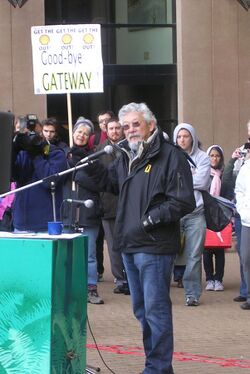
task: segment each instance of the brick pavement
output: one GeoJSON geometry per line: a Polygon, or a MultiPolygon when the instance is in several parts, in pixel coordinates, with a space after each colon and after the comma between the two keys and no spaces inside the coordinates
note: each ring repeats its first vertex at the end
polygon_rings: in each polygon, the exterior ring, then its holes
{"type": "MultiPolygon", "coordinates": [[[[236,252],[228,252],[226,256],[226,262],[224,283],[225,287],[225,292],[204,292],[201,298],[201,305],[197,307],[185,307],[183,290],[177,288],[173,283],[171,290],[173,305],[175,346],[174,364],[175,374],[250,374],[250,311],[241,310],[238,303],[231,301],[238,294],[239,274],[238,258],[236,252]]],[[[91,327],[103,358],[112,371],[107,369],[101,359],[96,348],[91,348],[94,343],[88,328],[88,335],[87,362],[93,366],[99,366],[102,374],[114,373],[119,374],[138,374],[143,368],[144,359],[143,354],[140,328],[132,313],[129,296],[113,294],[112,290],[114,286],[108,263],[108,256],[105,250],[105,281],[99,284],[99,292],[105,301],[105,305],[88,305],[88,315],[91,327]]]]}

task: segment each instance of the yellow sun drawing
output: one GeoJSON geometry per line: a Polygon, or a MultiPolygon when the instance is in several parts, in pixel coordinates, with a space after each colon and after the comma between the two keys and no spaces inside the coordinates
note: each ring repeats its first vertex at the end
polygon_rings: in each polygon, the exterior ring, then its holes
{"type": "Polygon", "coordinates": [[[90,44],[93,43],[94,37],[92,34],[88,33],[89,34],[85,34],[83,38],[83,40],[86,44],[90,44]]]}
{"type": "Polygon", "coordinates": [[[48,35],[41,35],[39,39],[39,42],[43,45],[48,45],[50,41],[50,39],[48,35]]]}
{"type": "Polygon", "coordinates": [[[63,43],[66,44],[70,44],[72,40],[72,36],[69,34],[64,34],[62,38],[63,43]]]}

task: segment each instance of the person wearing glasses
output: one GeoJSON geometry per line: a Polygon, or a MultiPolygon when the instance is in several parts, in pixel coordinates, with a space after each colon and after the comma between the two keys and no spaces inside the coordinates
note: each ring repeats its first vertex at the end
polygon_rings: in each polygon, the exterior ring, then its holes
{"type": "Polygon", "coordinates": [[[179,220],[185,215],[192,212],[195,206],[191,171],[186,157],[182,151],[167,141],[157,123],[155,116],[145,103],[130,103],[122,107],[119,112],[119,121],[123,128],[125,139],[117,144],[121,154],[107,169],[101,164],[87,168],[89,173],[102,190],[119,194],[114,233],[114,250],[121,251],[130,289],[133,311],[137,319],[141,323],[145,356],[145,363],[144,374],[173,374],[172,358],[173,354],[173,339],[172,306],[170,296],[170,285],[174,261],[180,242],[179,220]]]}
{"type": "Polygon", "coordinates": [[[91,135],[88,142],[88,146],[90,150],[94,149],[94,151],[99,144],[103,144],[107,139],[107,134],[106,129],[107,123],[110,118],[115,116],[113,112],[110,110],[106,110],[98,113],[97,117],[97,121],[99,126],[99,131],[91,135]]]}

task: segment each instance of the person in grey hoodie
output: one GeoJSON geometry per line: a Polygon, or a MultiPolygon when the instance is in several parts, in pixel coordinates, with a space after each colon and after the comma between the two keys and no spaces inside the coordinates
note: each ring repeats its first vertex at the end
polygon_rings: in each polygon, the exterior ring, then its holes
{"type": "MultiPolygon", "coordinates": [[[[194,194],[196,202],[196,208],[192,213],[188,214],[181,219],[181,231],[184,236],[184,244],[183,255],[185,259],[185,265],[186,265],[182,280],[185,292],[186,302],[186,306],[198,306],[202,290],[201,282],[202,262],[202,255],[206,229],[206,225],[202,195],[200,191],[209,189],[210,179],[210,162],[206,153],[199,148],[199,142],[194,128],[192,125],[185,123],[181,123],[175,128],[173,136],[173,141],[183,149],[191,158],[196,166],[190,164],[193,180],[194,194]]],[[[176,262],[178,265],[178,257],[176,262]]]]}

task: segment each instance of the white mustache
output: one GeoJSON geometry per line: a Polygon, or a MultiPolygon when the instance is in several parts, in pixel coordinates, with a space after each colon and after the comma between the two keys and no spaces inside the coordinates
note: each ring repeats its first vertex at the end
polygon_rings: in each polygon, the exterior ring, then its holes
{"type": "Polygon", "coordinates": [[[140,139],[140,135],[130,134],[129,134],[127,138],[128,142],[129,141],[133,138],[137,138],[140,139]]]}

